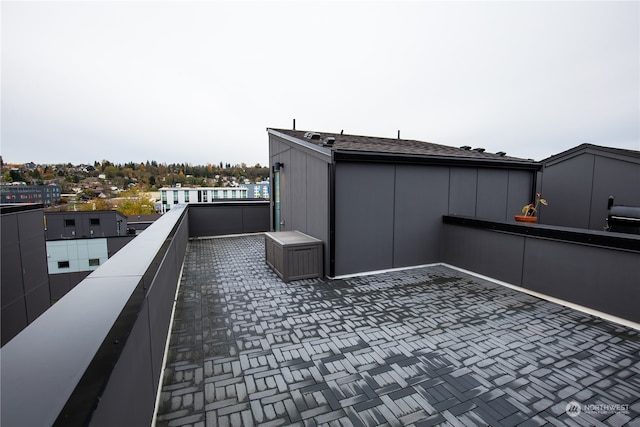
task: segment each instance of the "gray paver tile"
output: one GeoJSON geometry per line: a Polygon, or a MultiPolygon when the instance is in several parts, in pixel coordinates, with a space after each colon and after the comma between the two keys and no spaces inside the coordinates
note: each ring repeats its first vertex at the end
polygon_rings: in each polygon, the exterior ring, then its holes
{"type": "Polygon", "coordinates": [[[284,283],[264,264],[264,236],[249,235],[189,241],[163,380],[158,416],[158,426],[179,425],[357,425],[534,425],[640,425],[640,333],[441,266],[428,267],[339,280],[313,279],[284,283]],[[564,409],[571,399],[583,405],[630,405],[626,414],[568,416],[564,409]]]}

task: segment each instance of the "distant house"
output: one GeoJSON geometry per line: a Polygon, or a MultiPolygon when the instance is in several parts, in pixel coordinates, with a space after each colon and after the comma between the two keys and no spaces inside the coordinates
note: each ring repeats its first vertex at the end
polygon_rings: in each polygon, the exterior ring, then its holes
{"type": "Polygon", "coordinates": [[[550,205],[540,210],[539,216],[540,222],[544,224],[598,230],[603,230],[606,224],[608,198],[613,195],[616,205],[640,206],[640,151],[620,149],[587,144],[583,144],[543,160],[543,167],[540,176],[540,190],[550,205]]]}
{"type": "Polygon", "coordinates": [[[439,262],[443,214],[456,214],[509,222],[535,194],[536,173],[541,167],[541,163],[507,156],[503,153],[489,153],[482,149],[467,146],[459,148],[412,140],[276,129],[268,129],[271,172],[272,228],[276,231],[297,230],[322,240],[324,244],[324,274],[331,277],[371,271],[439,262]]]}

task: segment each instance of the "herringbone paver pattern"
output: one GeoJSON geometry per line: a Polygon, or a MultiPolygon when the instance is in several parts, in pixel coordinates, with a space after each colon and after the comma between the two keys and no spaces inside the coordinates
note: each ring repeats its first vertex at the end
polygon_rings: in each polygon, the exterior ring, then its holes
{"type": "Polygon", "coordinates": [[[334,426],[525,425],[640,425],[640,339],[637,332],[440,266],[421,268],[342,280],[308,280],[283,283],[264,263],[264,236],[254,235],[191,241],[188,248],[164,376],[157,426],[228,426],[325,425],[334,426]],[[580,414],[573,410],[567,412],[569,402],[578,402],[580,414]]]}

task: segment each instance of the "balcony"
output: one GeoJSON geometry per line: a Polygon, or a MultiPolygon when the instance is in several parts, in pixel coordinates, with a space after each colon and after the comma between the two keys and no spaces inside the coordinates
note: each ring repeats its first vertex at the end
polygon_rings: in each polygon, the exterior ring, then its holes
{"type": "MultiPolygon", "coordinates": [[[[552,302],[532,288],[526,260],[514,267],[483,253],[485,274],[495,271],[520,288],[471,271],[474,258],[443,244],[444,263],[337,279],[306,279],[285,284],[264,262],[264,236],[256,232],[268,228],[268,204],[242,204],[173,208],[0,350],[2,369],[2,422],[7,425],[262,425],[309,424],[346,425],[486,425],[549,424],[616,425],[640,421],[640,340],[637,323],[552,302]]],[[[535,244],[519,241],[532,238],[553,242],[548,236],[518,236],[517,230],[498,230],[496,225],[444,218],[446,236],[508,240],[507,244],[535,249],[535,244]]],[[[637,261],[636,239],[624,239],[630,246],[614,253],[637,261]]],[[[563,247],[576,243],[580,249],[608,250],[605,243],[562,242],[563,247]]],[[[619,274],[635,277],[638,269],[627,269],[619,274]]],[[[522,256],[540,260],[540,252],[522,256]]],[[[626,305],[620,302],[620,313],[626,313],[626,305]]]]}

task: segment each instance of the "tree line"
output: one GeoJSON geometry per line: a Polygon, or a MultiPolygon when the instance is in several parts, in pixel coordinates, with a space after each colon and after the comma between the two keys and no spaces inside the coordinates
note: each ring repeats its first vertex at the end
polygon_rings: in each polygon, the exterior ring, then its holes
{"type": "Polygon", "coordinates": [[[258,163],[253,166],[249,166],[244,163],[234,165],[221,162],[217,164],[195,165],[187,163],[160,163],[156,161],[116,163],[106,160],[94,161],[93,165],[75,165],[69,164],[45,165],[37,165],[28,168],[23,165],[3,165],[3,181],[8,182],[15,182],[22,181],[32,184],[45,184],[54,181],[65,182],[71,184],[80,182],[88,178],[97,178],[103,176],[113,184],[124,188],[132,184],[147,190],[151,190],[178,183],[188,185],[204,185],[223,186],[232,181],[240,183],[251,182],[261,182],[269,177],[269,168],[262,166],[258,163]]]}

